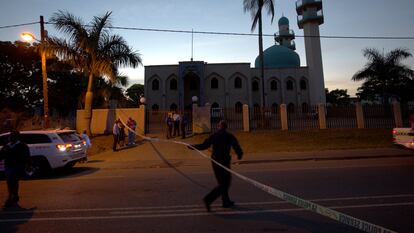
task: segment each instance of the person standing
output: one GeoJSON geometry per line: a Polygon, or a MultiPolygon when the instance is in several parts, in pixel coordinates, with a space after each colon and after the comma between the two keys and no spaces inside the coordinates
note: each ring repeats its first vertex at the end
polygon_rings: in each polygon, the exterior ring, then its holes
{"type": "Polygon", "coordinates": [[[188,119],[186,115],[184,114],[182,114],[181,120],[180,122],[182,139],[185,139],[186,137],[186,128],[188,121],[188,119]]]}
{"type": "Polygon", "coordinates": [[[127,123],[128,129],[128,145],[133,145],[137,144],[135,142],[135,134],[136,126],[136,122],[137,121],[133,120],[130,116],[127,123]]]}
{"type": "Polygon", "coordinates": [[[169,113],[166,117],[165,121],[166,123],[166,138],[168,139],[172,138],[172,134],[173,122],[172,118],[170,114],[169,113]]]}
{"type": "Polygon", "coordinates": [[[120,147],[124,147],[125,145],[125,125],[119,120],[118,126],[119,128],[118,143],[120,147]]]}
{"type": "MultiPolygon", "coordinates": [[[[230,155],[230,149],[233,148],[236,153],[239,160],[242,160],[243,152],[235,136],[227,132],[227,123],[223,120],[218,123],[219,130],[208,138],[201,144],[191,145],[195,148],[199,150],[204,150],[210,148],[211,145],[213,148],[211,157],[220,164],[229,169],[230,169],[231,156],[230,155]]],[[[231,173],[227,171],[218,165],[212,162],[212,166],[215,176],[217,180],[218,184],[214,189],[203,198],[204,203],[207,211],[210,211],[210,206],[218,197],[222,196],[222,208],[229,208],[234,206],[234,202],[230,200],[228,192],[231,182],[231,173]]],[[[191,149],[193,147],[188,147],[191,149]]]]}
{"type": "Polygon", "coordinates": [[[117,145],[119,140],[120,130],[119,124],[120,120],[118,120],[120,119],[116,120],[114,124],[112,134],[113,132],[113,150],[114,152],[117,151],[117,145]]]}
{"type": "Polygon", "coordinates": [[[5,173],[7,181],[8,193],[8,198],[5,203],[3,207],[10,207],[18,204],[19,198],[19,180],[24,176],[25,170],[30,164],[30,151],[28,146],[24,142],[20,141],[20,131],[12,131],[9,136],[9,142],[5,145],[3,147],[0,152],[0,161],[3,160],[5,161],[5,173]]]}
{"type": "Polygon", "coordinates": [[[173,134],[174,138],[176,136],[180,136],[180,128],[179,130],[180,124],[180,115],[175,111],[173,115],[174,129],[173,134]]]}

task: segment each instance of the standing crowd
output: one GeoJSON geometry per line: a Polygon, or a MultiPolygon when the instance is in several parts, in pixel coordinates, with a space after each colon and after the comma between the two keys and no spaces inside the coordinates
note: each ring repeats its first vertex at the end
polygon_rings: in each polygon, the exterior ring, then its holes
{"type": "Polygon", "coordinates": [[[129,117],[127,122],[125,126],[120,119],[116,120],[113,126],[112,132],[113,136],[113,151],[117,151],[119,147],[120,148],[127,146],[131,146],[136,144],[136,140],[135,131],[137,127],[137,122],[130,117],[129,117]],[[127,128],[128,134],[128,141],[126,145],[125,144],[125,136],[126,138],[125,128],[127,128]]]}
{"type": "Polygon", "coordinates": [[[188,124],[188,118],[185,114],[181,114],[181,115],[175,111],[172,113],[168,113],[165,119],[166,127],[166,138],[169,139],[175,137],[180,137],[180,134],[182,139],[186,139],[186,128],[188,124]]]}

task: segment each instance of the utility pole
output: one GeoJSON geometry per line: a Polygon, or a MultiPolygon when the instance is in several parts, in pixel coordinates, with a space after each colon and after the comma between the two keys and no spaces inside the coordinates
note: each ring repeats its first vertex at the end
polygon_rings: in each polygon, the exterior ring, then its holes
{"type": "Polygon", "coordinates": [[[43,16],[40,16],[40,33],[41,37],[40,44],[41,62],[43,86],[43,97],[44,117],[44,128],[49,128],[49,121],[48,94],[47,74],[46,67],[46,60],[45,41],[46,33],[44,29],[44,20],[43,16]]]}

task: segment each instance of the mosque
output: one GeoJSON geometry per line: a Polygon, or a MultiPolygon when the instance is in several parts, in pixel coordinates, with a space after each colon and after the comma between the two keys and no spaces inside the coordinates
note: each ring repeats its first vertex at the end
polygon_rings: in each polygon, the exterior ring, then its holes
{"type": "Polygon", "coordinates": [[[153,65],[145,66],[145,94],[147,106],[153,110],[164,109],[187,109],[192,107],[193,96],[197,96],[197,101],[200,106],[210,103],[212,108],[232,108],[241,109],[243,104],[256,107],[262,106],[264,96],[266,107],[277,107],[281,104],[285,104],[290,108],[299,107],[306,110],[311,105],[325,102],[325,92],[321,48],[319,34],[319,25],[323,24],[324,20],[322,8],[322,0],[297,0],[296,5],[298,28],[303,29],[305,38],[306,62],[307,66],[300,66],[300,56],[295,52],[296,48],[294,41],[295,33],[289,27],[289,19],[283,16],[279,19],[278,24],[279,31],[274,35],[275,45],[264,50],[264,95],[262,91],[261,69],[262,65],[258,56],[255,61],[255,65],[252,69],[249,63],[209,63],[202,61],[185,61],[172,65],[153,65]]]}

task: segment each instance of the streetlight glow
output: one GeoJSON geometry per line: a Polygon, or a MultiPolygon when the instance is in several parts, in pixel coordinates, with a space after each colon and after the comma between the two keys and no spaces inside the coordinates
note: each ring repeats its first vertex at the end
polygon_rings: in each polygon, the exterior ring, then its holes
{"type": "Polygon", "coordinates": [[[29,42],[37,39],[35,37],[32,33],[27,32],[23,32],[22,34],[21,32],[21,38],[25,41],[29,42]]]}

